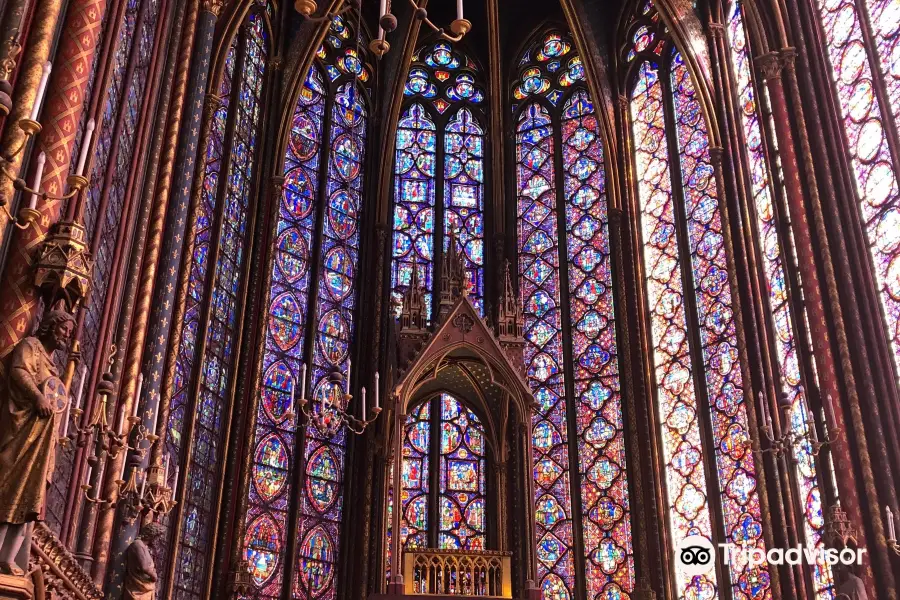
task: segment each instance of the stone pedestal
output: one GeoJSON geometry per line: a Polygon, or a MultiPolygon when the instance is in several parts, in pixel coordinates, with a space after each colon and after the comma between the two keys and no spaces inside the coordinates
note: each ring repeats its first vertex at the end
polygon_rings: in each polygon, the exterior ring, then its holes
{"type": "Polygon", "coordinates": [[[31,600],[34,596],[34,588],[30,577],[22,577],[0,574],[0,600],[31,600]]]}

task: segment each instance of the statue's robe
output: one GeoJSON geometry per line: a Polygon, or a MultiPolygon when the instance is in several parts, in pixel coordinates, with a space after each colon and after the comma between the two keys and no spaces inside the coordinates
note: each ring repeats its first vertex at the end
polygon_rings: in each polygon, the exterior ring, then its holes
{"type": "Polygon", "coordinates": [[[148,547],[141,539],[136,539],[127,549],[125,553],[125,561],[124,596],[125,600],[154,600],[157,577],[153,558],[148,547]]]}
{"type": "Polygon", "coordinates": [[[51,356],[37,338],[29,337],[18,344],[10,357],[7,374],[8,386],[5,394],[0,390],[0,480],[0,523],[20,524],[41,519],[47,479],[54,466],[58,416],[55,411],[50,417],[41,417],[38,413],[36,404],[29,394],[13,381],[11,374],[12,369],[22,369],[31,375],[39,390],[43,391],[48,379],[59,375],[51,356]]]}

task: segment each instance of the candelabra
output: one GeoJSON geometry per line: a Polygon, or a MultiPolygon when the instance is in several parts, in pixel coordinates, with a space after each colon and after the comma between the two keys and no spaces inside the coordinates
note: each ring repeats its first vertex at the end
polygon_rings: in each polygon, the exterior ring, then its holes
{"type": "Polygon", "coordinates": [[[31,188],[14,168],[15,160],[28,147],[30,139],[41,131],[41,125],[37,120],[46,91],[52,65],[48,62],[44,65],[35,101],[27,118],[21,118],[15,124],[24,134],[18,146],[14,148],[6,149],[0,156],[0,174],[13,182],[14,189],[28,195],[30,199],[27,206],[20,208],[17,216],[12,215],[6,206],[8,202],[5,198],[0,198],[0,207],[16,227],[24,230],[33,224],[40,216],[37,206],[38,198],[61,200],[66,200],[74,197],[88,185],[88,180],[83,173],[94,125],[93,118],[89,121],[82,143],[82,148],[76,172],[68,177],[67,181],[70,191],[63,195],[54,195],[40,189],[46,156],[42,151],[38,156],[31,188]]]}
{"type": "MultiPolygon", "coordinates": [[[[144,376],[139,375],[132,414],[126,416],[124,410],[120,413],[116,429],[111,428],[107,419],[108,399],[115,387],[111,369],[116,350],[113,345],[108,360],[110,367],[97,385],[98,402],[86,426],[76,425],[72,432],[68,431],[69,412],[78,423],[84,412],[80,405],[86,376],[86,369],[82,373],[74,408],[66,407],[62,436],[59,441],[63,447],[73,442],[82,448],[93,441],[92,455],[87,459],[88,467],[85,482],[81,488],[88,503],[123,507],[125,520],[132,522],[144,511],[160,514],[165,514],[171,511],[175,504],[173,500],[176,491],[167,487],[168,475],[168,456],[164,464],[160,458],[146,470],[141,466],[148,452],[159,439],[155,433],[158,410],[152,427],[147,428],[138,414],[138,402],[144,376]],[[122,451],[132,452],[132,461],[123,460],[121,469],[115,481],[117,488],[116,500],[101,497],[100,486],[103,480],[103,474],[110,459],[115,460],[122,451]],[[130,463],[132,467],[128,479],[124,475],[130,463]]],[[[175,481],[179,472],[176,466],[175,481]]]]}
{"type": "MultiPolygon", "coordinates": [[[[463,0],[456,0],[457,18],[451,22],[450,27],[452,34],[439,27],[430,20],[426,9],[419,6],[416,0],[407,0],[414,11],[415,18],[423,22],[441,37],[452,42],[459,42],[472,29],[472,23],[464,17],[463,0]]],[[[379,27],[378,36],[370,42],[369,49],[379,58],[385,55],[390,49],[390,45],[385,38],[386,34],[395,30],[398,23],[396,18],[389,10],[389,0],[381,0],[379,14],[379,27]]],[[[312,16],[318,8],[317,2],[313,0],[295,0],[295,9],[306,18],[314,22],[322,22],[341,15],[350,10],[359,7],[359,0],[348,0],[341,9],[333,13],[327,13],[319,17],[312,16]]]]}
{"type": "MultiPolygon", "coordinates": [[[[771,417],[766,409],[764,396],[761,391],[758,396],[759,404],[760,418],[763,422],[761,429],[769,443],[769,447],[761,450],[765,452],[770,452],[779,456],[790,453],[798,446],[806,446],[813,456],[817,456],[823,448],[839,440],[840,430],[835,427],[828,427],[825,439],[820,440],[817,433],[815,420],[809,408],[805,412],[804,427],[793,427],[793,414],[794,407],[787,393],[782,393],[778,404],[782,414],[783,429],[780,436],[776,436],[771,417]]],[[[827,399],[829,410],[833,401],[829,395],[827,399]]]]}
{"type": "Polygon", "coordinates": [[[360,435],[376,420],[381,412],[379,392],[379,373],[375,373],[375,404],[372,410],[372,417],[367,419],[366,390],[364,386],[361,390],[361,416],[357,417],[347,412],[346,408],[354,397],[349,393],[350,365],[348,360],[347,374],[343,374],[336,368],[331,371],[310,400],[306,399],[306,364],[301,365],[301,394],[299,399],[295,398],[296,384],[292,381],[290,406],[286,416],[290,419],[297,417],[296,408],[298,404],[302,414],[326,436],[334,436],[343,426],[356,435],[360,435]]]}

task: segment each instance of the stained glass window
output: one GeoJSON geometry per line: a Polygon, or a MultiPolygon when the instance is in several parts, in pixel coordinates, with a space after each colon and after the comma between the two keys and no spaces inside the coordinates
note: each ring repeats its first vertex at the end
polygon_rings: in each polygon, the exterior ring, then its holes
{"type": "Polygon", "coordinates": [[[525,305],[526,375],[539,406],[532,422],[539,585],[545,599],[575,598],[580,582],[589,598],[625,598],[634,588],[634,568],[613,300],[604,157],[599,124],[584,78],[583,64],[567,34],[552,32],[541,37],[519,62],[520,76],[513,89],[515,104],[520,291],[525,305]],[[575,556],[576,536],[580,537],[585,555],[575,556]],[[584,581],[576,582],[577,562],[583,567],[584,581]],[[573,442],[577,465],[569,465],[573,442]],[[571,327],[564,335],[564,322],[571,327]],[[560,147],[554,142],[558,131],[560,147]]]}
{"type": "Polygon", "coordinates": [[[242,286],[250,202],[254,194],[258,157],[256,152],[263,115],[263,94],[270,39],[265,13],[260,9],[251,12],[247,26],[233,40],[226,57],[219,92],[222,102],[213,116],[207,148],[200,207],[194,234],[194,249],[191,258],[184,320],[181,329],[174,390],[168,427],[167,452],[177,463],[186,465],[185,487],[174,589],[179,598],[201,598],[205,592],[215,506],[219,467],[223,459],[220,450],[229,394],[233,381],[239,311],[239,296],[242,286]],[[184,429],[188,410],[194,415],[193,438],[191,445],[185,444],[184,429]],[[178,459],[187,452],[187,460],[178,459]]]}
{"type": "Polygon", "coordinates": [[[442,394],[417,406],[407,416],[403,432],[401,542],[403,548],[417,548],[436,547],[442,549],[473,550],[485,549],[486,519],[486,444],[484,428],[476,414],[461,401],[449,394],[442,394]],[[438,471],[436,489],[431,484],[431,474],[436,467],[438,471]],[[436,506],[437,523],[430,522],[431,509],[436,506]]]}
{"type": "Polygon", "coordinates": [[[445,252],[454,237],[464,256],[468,294],[477,310],[483,314],[484,276],[484,145],[483,108],[485,96],[479,81],[479,70],[473,62],[444,40],[417,52],[413,59],[404,90],[404,107],[397,130],[395,164],[392,281],[392,300],[398,312],[402,293],[410,284],[413,267],[418,269],[420,283],[426,290],[426,303],[431,310],[434,289],[434,268],[437,242],[445,252]],[[444,163],[442,167],[436,163],[442,153],[444,163]]]}
{"type": "Polygon", "coordinates": [[[893,351],[896,377],[900,377],[900,187],[899,156],[893,156],[888,143],[887,130],[900,130],[900,61],[897,57],[900,45],[900,9],[894,0],[868,0],[861,2],[846,0],[818,0],[817,3],[843,124],[864,227],[866,233],[886,322],[886,332],[893,351]]]}
{"type": "Polygon", "coordinates": [[[308,388],[316,398],[341,398],[329,373],[347,369],[355,322],[362,188],[368,118],[367,82],[371,81],[371,68],[363,62],[361,48],[367,47],[342,17],[336,17],[300,92],[294,112],[284,163],[285,182],[278,213],[262,368],[262,387],[258,406],[244,548],[251,570],[252,598],[279,598],[288,572],[294,599],[331,599],[337,595],[337,573],[343,505],[346,440],[343,431],[328,437],[312,424],[301,430],[288,410],[292,393],[299,399],[302,373],[306,372],[308,388]],[[297,518],[296,556],[285,556],[292,512],[297,518]],[[292,488],[293,472],[303,468],[302,487],[292,488]],[[311,319],[313,338],[304,337],[311,319]]]}
{"type": "MultiPolygon", "coordinates": [[[[675,47],[647,43],[640,28],[634,39],[630,113],[637,181],[650,333],[654,350],[652,358],[666,476],[667,517],[674,544],[690,535],[701,535],[713,541],[764,549],[755,463],[749,448],[749,427],[738,348],[717,183],[714,176],[704,115],[689,71],[675,47]],[[708,480],[703,464],[715,461],[715,480],[708,480]],[[708,411],[711,431],[705,431],[702,411],[708,411]],[[717,503],[709,503],[710,496],[718,496],[717,503]]],[[[734,560],[728,565],[733,596],[752,599],[770,597],[769,575],[765,567],[752,568],[744,561],[734,560]]],[[[725,582],[718,581],[715,572],[690,577],[679,568],[675,571],[680,597],[716,598],[725,582]]],[[[666,33],[651,16],[639,18],[662,41],[666,33]]]]}
{"type": "MultiPolygon", "coordinates": [[[[790,284],[786,270],[786,252],[782,249],[790,245],[790,228],[779,228],[772,178],[770,175],[763,135],[763,121],[756,98],[748,40],[743,18],[743,10],[737,2],[731,6],[727,24],[732,68],[740,101],[740,116],[747,153],[764,281],[768,292],[767,296],[781,381],[794,406],[791,425],[801,434],[805,432],[808,406],[802,382],[800,360],[802,336],[798,333],[791,304],[790,284]]],[[[814,455],[808,443],[795,445],[796,473],[804,516],[805,533],[808,543],[818,546],[822,544],[824,518],[814,455]]],[[[821,563],[814,568],[813,578],[817,593],[823,598],[830,598],[829,589],[833,582],[827,564],[821,563]]]]}

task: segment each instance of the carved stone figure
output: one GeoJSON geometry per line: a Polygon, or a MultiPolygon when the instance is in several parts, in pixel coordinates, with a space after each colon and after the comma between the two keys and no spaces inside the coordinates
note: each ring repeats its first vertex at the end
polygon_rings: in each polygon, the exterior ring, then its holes
{"type": "Polygon", "coordinates": [[[164,530],[162,526],[154,522],[143,527],[138,538],[130,544],[125,553],[124,600],[154,600],[158,578],[151,550],[162,536],[164,530]]]}
{"type": "Polygon", "coordinates": [[[8,386],[0,391],[0,512],[0,574],[22,575],[27,564],[27,543],[34,521],[41,520],[47,482],[53,471],[57,438],[58,420],[66,407],[68,396],[53,360],[53,352],[67,348],[75,325],[73,317],[64,311],[50,310],[45,315],[35,335],[24,339],[17,344],[8,360],[8,386]]]}

